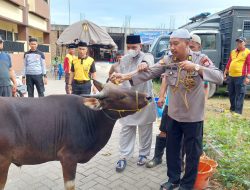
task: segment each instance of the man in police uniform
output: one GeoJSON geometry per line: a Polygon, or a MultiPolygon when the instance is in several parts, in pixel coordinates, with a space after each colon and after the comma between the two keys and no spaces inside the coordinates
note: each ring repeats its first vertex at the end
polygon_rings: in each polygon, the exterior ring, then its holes
{"type": "MultiPolygon", "coordinates": [[[[78,44],[78,58],[73,59],[71,67],[70,79],[68,84],[71,92],[71,84],[72,86],[72,93],[77,95],[84,94],[90,94],[91,92],[91,79],[96,79],[96,70],[95,66],[94,59],[89,56],[88,55],[88,50],[87,43],[80,41],[78,44]]],[[[95,88],[93,88],[94,90],[95,92],[95,88]]]]}
{"type": "MultiPolygon", "coordinates": [[[[151,147],[152,139],[152,125],[156,118],[155,104],[152,102],[145,108],[140,112],[134,114],[121,119],[118,121],[117,125],[121,125],[120,139],[119,143],[120,155],[120,160],[117,162],[116,169],[117,172],[122,172],[125,168],[127,163],[127,159],[131,157],[133,154],[135,143],[137,126],[138,126],[139,136],[139,155],[137,165],[141,166],[145,164],[147,156],[149,156],[151,147]]],[[[122,73],[127,73],[132,71],[136,69],[138,65],[143,62],[151,67],[153,64],[153,56],[150,54],[144,54],[141,50],[141,40],[139,35],[129,35],[126,40],[128,53],[121,59],[117,69],[122,73]]],[[[121,84],[125,87],[135,90],[139,92],[145,93],[152,98],[153,94],[152,81],[150,80],[135,86],[131,86],[128,81],[125,81],[121,84]]]]}
{"type": "Polygon", "coordinates": [[[111,78],[112,81],[119,81],[130,80],[130,84],[137,85],[148,80],[159,76],[163,73],[165,73],[170,94],[169,103],[169,111],[167,121],[168,128],[167,149],[167,165],[168,169],[167,174],[169,178],[168,182],[161,185],[161,189],[170,190],[180,186],[179,190],[189,190],[193,189],[198,170],[199,159],[202,152],[203,126],[204,114],[205,97],[204,93],[203,80],[209,81],[218,84],[223,84],[223,75],[221,71],[215,67],[209,58],[203,54],[190,51],[189,47],[190,35],[186,29],[178,29],[171,34],[170,39],[170,49],[173,55],[167,55],[158,63],[151,67],[143,63],[139,65],[137,69],[138,73],[133,72],[126,74],[114,74],[111,78]],[[184,134],[184,143],[186,154],[186,162],[185,173],[182,179],[180,179],[181,173],[181,160],[180,153],[182,137],[184,134]]]}
{"type": "Polygon", "coordinates": [[[67,46],[68,50],[68,54],[67,54],[64,59],[64,63],[63,67],[64,65],[65,81],[65,90],[67,94],[70,94],[69,83],[70,74],[72,61],[76,58],[74,54],[75,54],[75,45],[76,47],[75,43],[72,43],[67,46]]]}

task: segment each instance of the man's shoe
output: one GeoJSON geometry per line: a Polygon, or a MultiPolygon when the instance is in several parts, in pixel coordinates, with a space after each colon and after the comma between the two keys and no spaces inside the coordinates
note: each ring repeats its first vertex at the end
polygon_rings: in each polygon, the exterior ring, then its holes
{"type": "Polygon", "coordinates": [[[148,168],[152,168],[162,163],[162,159],[153,158],[153,159],[146,163],[146,167],[148,168]]]}
{"type": "Polygon", "coordinates": [[[126,169],[127,162],[126,164],[126,159],[122,159],[118,161],[116,167],[116,172],[120,172],[124,171],[125,167],[126,169]]]}
{"type": "Polygon", "coordinates": [[[165,182],[167,183],[162,184],[160,188],[160,190],[175,190],[173,189],[179,187],[179,184],[174,184],[170,182],[165,182]]]}
{"type": "Polygon", "coordinates": [[[148,157],[140,155],[138,158],[137,166],[138,164],[138,166],[142,166],[146,164],[147,158],[148,157]]]}

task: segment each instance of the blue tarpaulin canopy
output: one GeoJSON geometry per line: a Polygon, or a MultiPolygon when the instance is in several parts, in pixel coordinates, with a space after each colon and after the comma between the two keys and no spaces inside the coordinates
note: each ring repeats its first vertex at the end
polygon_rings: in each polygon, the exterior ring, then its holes
{"type": "Polygon", "coordinates": [[[152,44],[155,38],[156,38],[162,35],[166,35],[170,32],[162,31],[142,31],[134,33],[136,35],[140,35],[142,43],[143,44],[152,44]]]}

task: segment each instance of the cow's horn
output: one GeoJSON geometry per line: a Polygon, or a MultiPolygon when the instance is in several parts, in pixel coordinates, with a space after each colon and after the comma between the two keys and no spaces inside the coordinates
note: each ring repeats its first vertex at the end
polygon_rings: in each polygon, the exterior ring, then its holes
{"type": "Polygon", "coordinates": [[[98,81],[93,79],[93,83],[98,90],[99,91],[101,91],[103,89],[104,85],[103,83],[102,85],[102,83],[98,81]]]}
{"type": "Polygon", "coordinates": [[[97,94],[82,94],[79,96],[91,98],[102,99],[106,97],[104,93],[102,92],[101,92],[97,94]]]}

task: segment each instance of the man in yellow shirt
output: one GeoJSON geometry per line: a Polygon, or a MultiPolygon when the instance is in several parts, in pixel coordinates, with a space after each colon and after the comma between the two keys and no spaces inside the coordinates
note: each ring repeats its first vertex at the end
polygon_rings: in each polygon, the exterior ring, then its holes
{"type": "MultiPolygon", "coordinates": [[[[72,93],[77,95],[84,94],[90,94],[91,92],[91,79],[96,79],[96,70],[95,66],[94,59],[89,56],[88,55],[88,50],[87,43],[80,41],[78,44],[78,58],[73,59],[71,67],[71,70],[69,84],[70,90],[72,89],[72,93]],[[72,88],[71,87],[72,84],[72,88]]],[[[96,90],[94,86],[93,90],[94,94],[96,90]]]]}
{"type": "Polygon", "coordinates": [[[224,72],[224,79],[226,79],[226,75],[228,74],[228,87],[230,103],[231,105],[230,110],[239,114],[242,114],[244,100],[246,88],[246,84],[249,84],[250,80],[250,50],[244,46],[246,46],[246,38],[242,37],[240,37],[236,39],[236,49],[231,51],[230,57],[226,66],[226,68],[224,72]]]}

